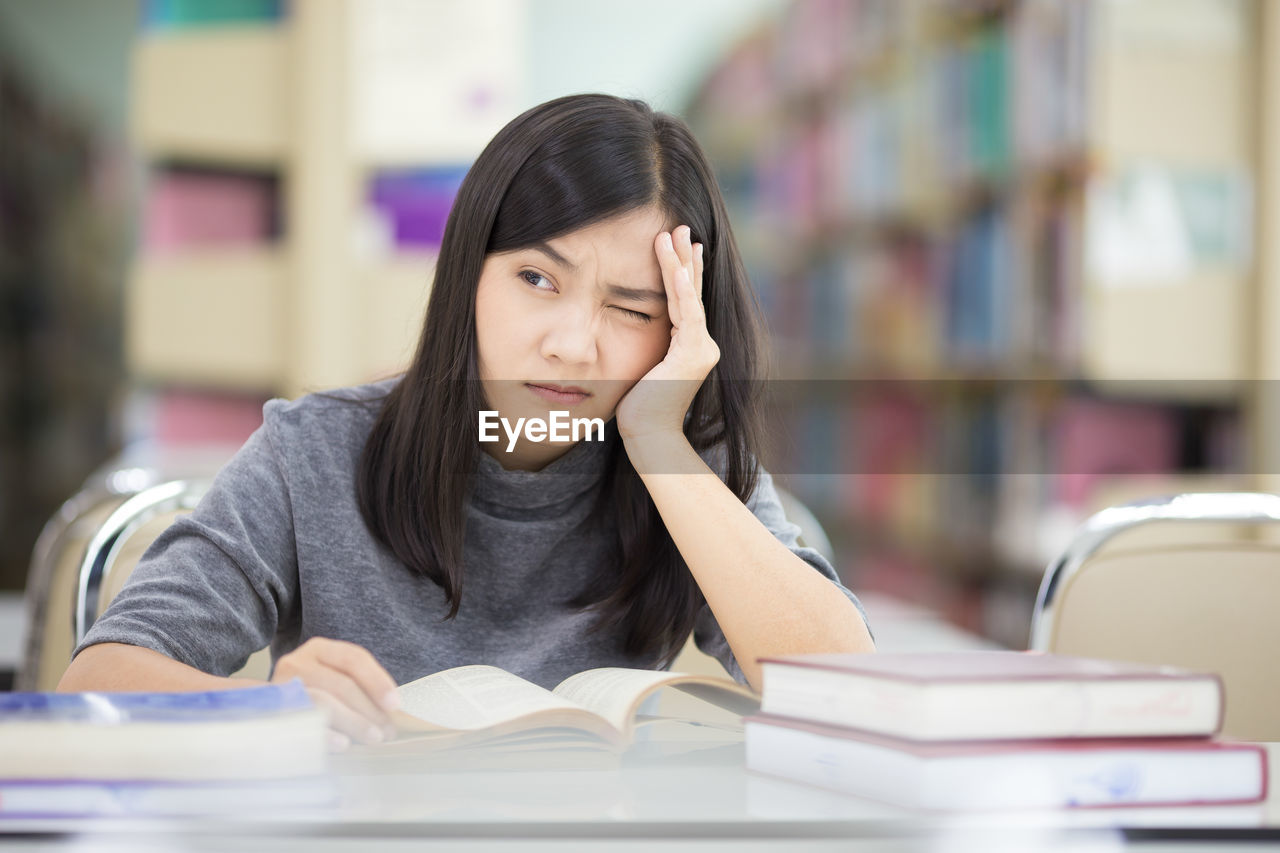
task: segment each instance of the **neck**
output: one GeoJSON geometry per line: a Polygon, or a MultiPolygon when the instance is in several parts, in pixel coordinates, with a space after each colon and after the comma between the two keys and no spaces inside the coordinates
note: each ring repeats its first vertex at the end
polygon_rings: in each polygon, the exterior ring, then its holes
{"type": "Polygon", "coordinates": [[[481,442],[481,449],[499,462],[504,470],[517,470],[533,472],[539,471],[562,456],[575,446],[573,442],[553,444],[547,442],[539,443],[520,441],[510,451],[500,442],[481,442]]]}

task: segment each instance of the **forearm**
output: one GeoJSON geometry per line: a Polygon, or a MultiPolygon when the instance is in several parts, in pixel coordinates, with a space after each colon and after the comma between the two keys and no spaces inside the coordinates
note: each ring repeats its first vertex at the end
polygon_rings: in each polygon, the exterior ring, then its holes
{"type": "Polygon", "coordinates": [[[729,489],[702,460],[682,436],[665,436],[633,441],[627,449],[665,523],[709,605],[750,685],[760,689],[758,658],[785,654],[875,651],[873,643],[858,609],[831,581],[781,543],[729,489]]]}
{"type": "Polygon", "coordinates": [[[251,686],[262,683],[250,679],[213,676],[150,649],[118,643],[100,643],[86,648],[74,658],[57,686],[57,692],[106,691],[128,692],[135,691],[180,692],[208,691],[251,686]]]}

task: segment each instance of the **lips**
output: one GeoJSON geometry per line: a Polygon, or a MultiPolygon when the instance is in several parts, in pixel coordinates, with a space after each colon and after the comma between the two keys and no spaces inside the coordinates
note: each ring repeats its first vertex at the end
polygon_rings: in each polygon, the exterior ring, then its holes
{"type": "Polygon", "coordinates": [[[525,383],[527,387],[536,395],[546,401],[562,405],[573,405],[581,402],[589,397],[590,393],[577,386],[562,386],[551,383],[525,383]]]}
{"type": "Polygon", "coordinates": [[[563,386],[552,383],[538,382],[540,383],[525,383],[533,387],[539,387],[562,393],[572,393],[590,396],[590,392],[578,386],[563,386]]]}

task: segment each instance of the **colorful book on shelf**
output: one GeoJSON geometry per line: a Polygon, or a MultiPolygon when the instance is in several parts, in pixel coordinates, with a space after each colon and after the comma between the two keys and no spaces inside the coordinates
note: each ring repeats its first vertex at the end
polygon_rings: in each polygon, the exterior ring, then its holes
{"type": "Polygon", "coordinates": [[[882,392],[868,394],[858,402],[856,411],[850,413],[848,434],[850,438],[848,451],[855,462],[848,470],[858,475],[850,483],[856,491],[852,496],[851,508],[868,524],[880,525],[892,523],[903,509],[904,489],[911,474],[929,470],[933,451],[928,411],[918,399],[911,396],[910,385],[901,384],[902,392],[893,386],[882,392]]]}
{"type": "Polygon", "coordinates": [[[448,165],[433,168],[383,172],[374,177],[369,193],[369,207],[387,221],[389,234],[395,247],[403,248],[419,247],[429,249],[438,248],[441,244],[446,223],[455,198],[469,167],[465,165],[448,165]]]}
{"type": "Polygon", "coordinates": [[[936,430],[939,451],[937,471],[945,475],[939,478],[940,504],[946,510],[939,516],[936,531],[944,541],[966,549],[970,543],[988,542],[995,524],[999,482],[1006,469],[1009,425],[1003,413],[1000,400],[978,396],[971,396],[939,408],[936,430]]]}
{"type": "Polygon", "coordinates": [[[132,781],[199,781],[273,779],[309,776],[325,772],[327,756],[327,715],[313,704],[301,680],[220,691],[171,693],[163,692],[0,693],[0,780],[29,782],[36,780],[128,782],[132,781]]]}
{"type": "Polygon", "coordinates": [[[1024,162],[1043,162],[1066,153],[1073,153],[1081,147],[1084,137],[1086,78],[1088,71],[1088,37],[1090,18],[1096,11],[1091,4],[1067,0],[1041,0],[1041,2],[1019,4],[1013,15],[1009,32],[1012,135],[1018,159],[1024,162]]]}
{"type": "Polygon", "coordinates": [[[973,159],[972,165],[977,173],[986,176],[1000,176],[1006,173],[1010,164],[1010,152],[1008,118],[1008,61],[1005,31],[998,27],[988,27],[977,33],[969,48],[969,71],[973,85],[970,91],[972,111],[971,115],[973,139],[970,148],[973,159]]]}
{"type": "Polygon", "coordinates": [[[142,240],[146,252],[165,253],[194,248],[259,246],[269,241],[275,231],[277,183],[272,177],[208,171],[164,170],[154,174],[147,189],[142,240]]]}
{"type": "Polygon", "coordinates": [[[183,389],[166,389],[155,393],[152,412],[153,440],[164,445],[239,445],[244,443],[263,422],[262,410],[269,397],[263,395],[211,392],[183,389]]]}
{"type": "Polygon", "coordinates": [[[1261,745],[1181,738],[1090,739],[932,744],[913,742],[781,717],[754,714],[744,721],[747,770],[811,784],[904,807],[931,810],[1020,810],[1127,806],[1220,805],[1261,802],[1268,790],[1266,751],[1261,745]]]}
{"type": "Polygon", "coordinates": [[[937,293],[933,265],[936,252],[920,242],[905,242],[898,245],[884,247],[878,252],[857,251],[858,260],[850,264],[854,272],[852,279],[857,284],[858,316],[852,319],[847,328],[854,331],[853,337],[866,357],[874,364],[884,364],[900,376],[930,376],[940,365],[938,333],[940,298],[937,293]]]}
{"type": "Polygon", "coordinates": [[[837,363],[846,353],[851,330],[846,322],[849,311],[847,303],[848,291],[845,285],[844,272],[839,256],[828,254],[821,258],[811,269],[809,280],[810,301],[809,306],[810,314],[805,323],[808,333],[805,337],[815,358],[830,363],[837,363]]]}
{"type": "Polygon", "coordinates": [[[1011,343],[1010,319],[1013,252],[1010,227],[1006,213],[997,207],[977,211],[960,225],[941,270],[944,280],[947,343],[952,358],[981,366],[1008,354],[1011,343]]]}
{"type": "Polygon", "coordinates": [[[1158,406],[1087,399],[1070,399],[1062,405],[1053,427],[1053,469],[1057,476],[1057,500],[1071,507],[1087,507],[1094,490],[1108,478],[1172,473],[1178,467],[1180,438],[1177,418],[1173,412],[1158,406]]]}
{"type": "Polygon", "coordinates": [[[467,665],[431,674],[397,688],[403,707],[394,714],[400,735],[391,741],[355,748],[363,754],[402,755],[481,746],[499,748],[511,753],[544,749],[622,752],[632,743],[638,723],[637,714],[645,698],[668,686],[741,714],[752,713],[760,707],[755,692],[725,676],[706,676],[685,673],[613,667],[590,669],[568,677],[551,691],[493,665],[467,665]]]}
{"type": "Polygon", "coordinates": [[[215,25],[247,24],[279,21],[284,15],[284,0],[196,0],[144,0],[142,7],[143,28],[182,28],[215,25]]]}
{"type": "Polygon", "coordinates": [[[1222,724],[1224,704],[1221,677],[1177,668],[1040,653],[996,650],[966,652],[808,655],[762,659],[762,713],[839,726],[916,742],[993,741],[1083,738],[1204,737],[1218,732],[1222,724]]]}

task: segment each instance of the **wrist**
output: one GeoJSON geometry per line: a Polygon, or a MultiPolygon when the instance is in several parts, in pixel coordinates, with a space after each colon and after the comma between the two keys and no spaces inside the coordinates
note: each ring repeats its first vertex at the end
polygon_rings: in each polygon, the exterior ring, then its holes
{"type": "Polygon", "coordinates": [[[632,444],[663,443],[678,440],[688,441],[679,425],[646,426],[626,427],[619,425],[619,435],[625,443],[632,444]]]}
{"type": "Polygon", "coordinates": [[[674,429],[659,429],[641,433],[633,433],[622,436],[624,447],[636,471],[642,476],[654,474],[692,473],[691,465],[701,465],[702,461],[682,431],[674,429]]]}

